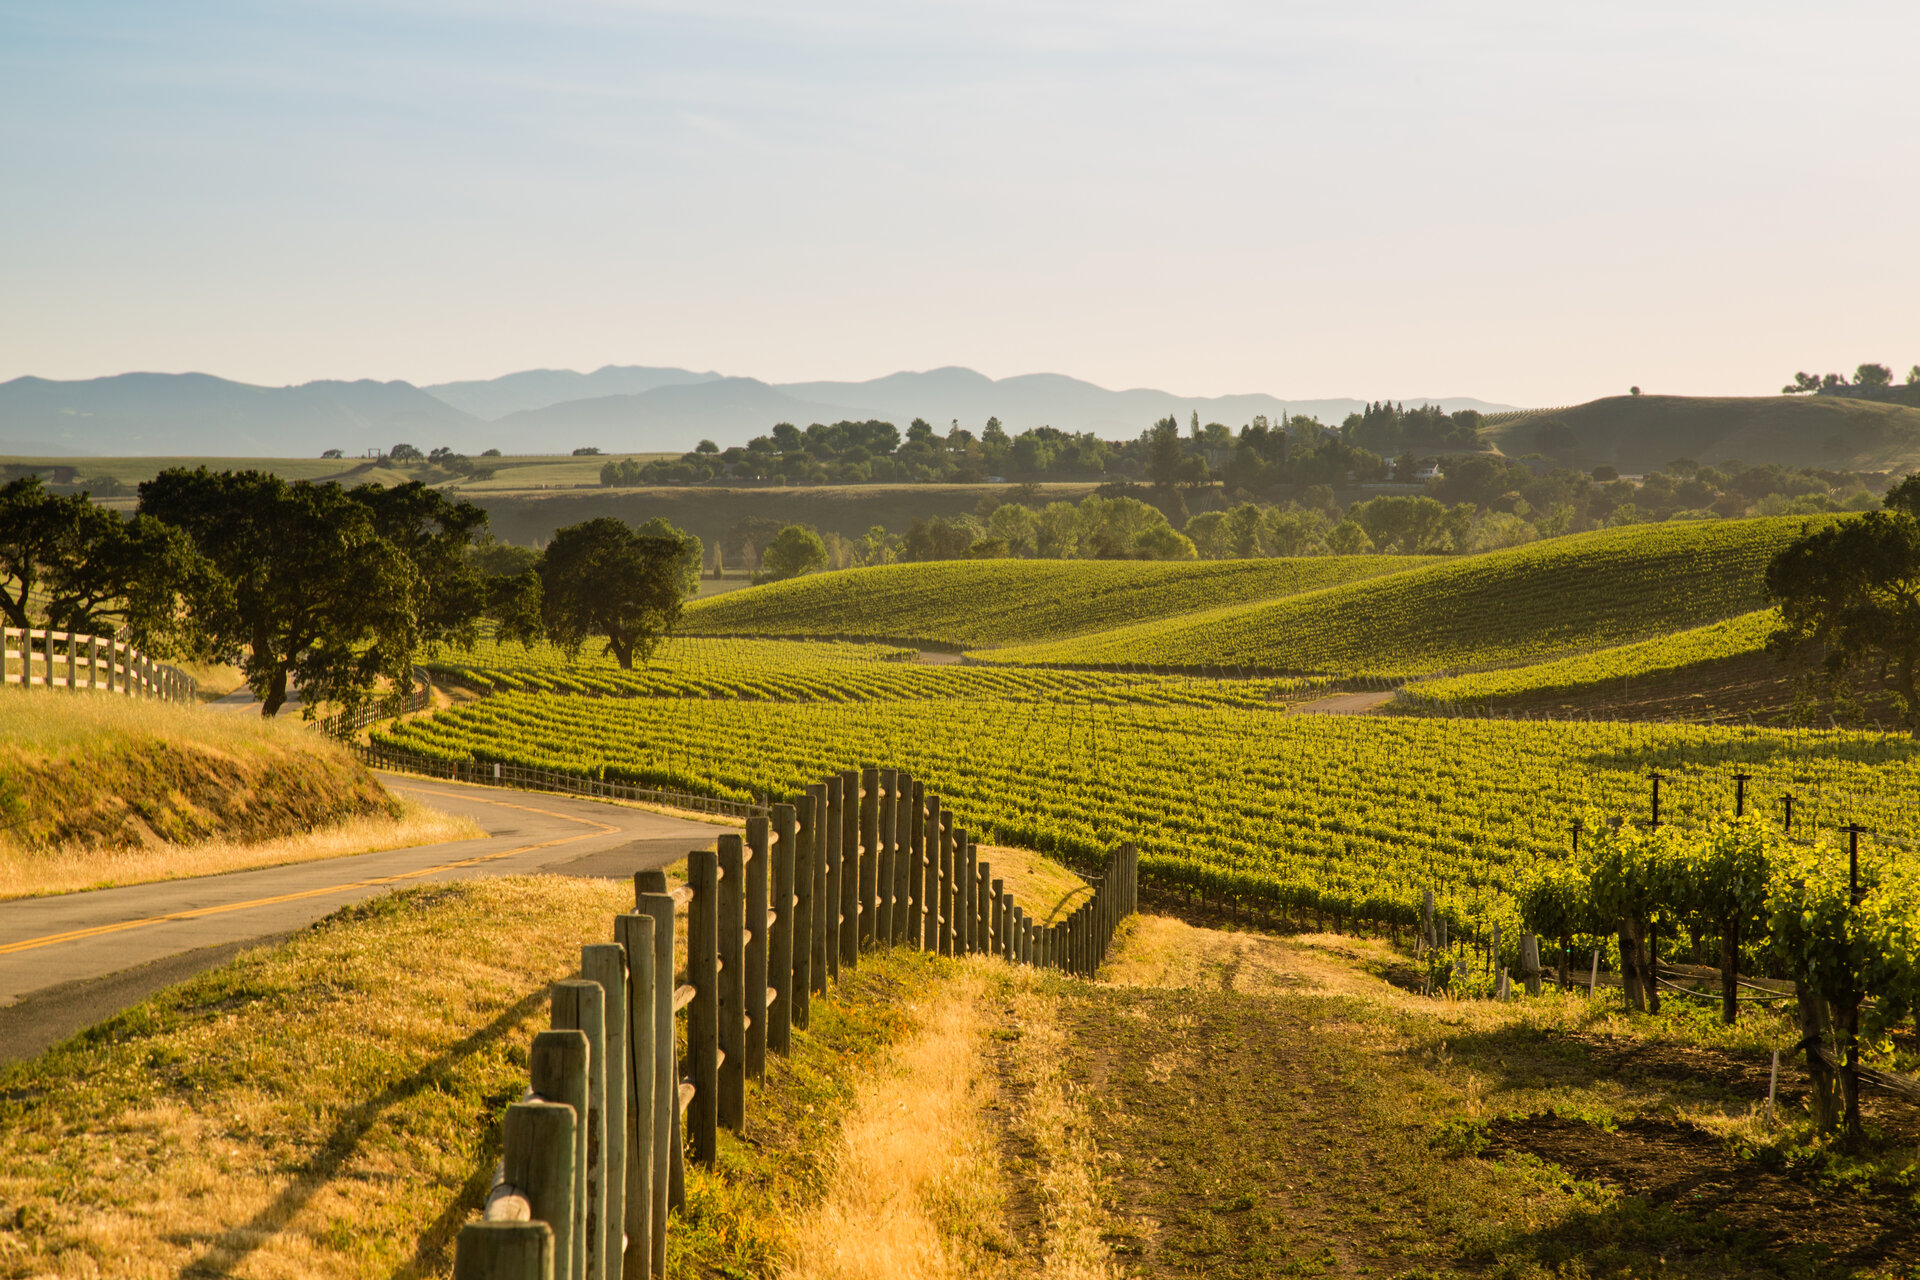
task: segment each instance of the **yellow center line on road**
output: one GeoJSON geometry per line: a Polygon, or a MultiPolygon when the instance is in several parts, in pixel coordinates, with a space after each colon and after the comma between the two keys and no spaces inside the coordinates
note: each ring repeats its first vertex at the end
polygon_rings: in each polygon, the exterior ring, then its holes
{"type": "Polygon", "coordinates": [[[620,830],[617,826],[554,811],[441,791],[428,794],[478,799],[485,803],[541,814],[597,829],[579,834],[382,877],[375,877],[287,894],[134,919],[0,944],[0,956],[162,923],[181,921],[383,885],[481,864],[537,850],[556,847],[620,830]]]}

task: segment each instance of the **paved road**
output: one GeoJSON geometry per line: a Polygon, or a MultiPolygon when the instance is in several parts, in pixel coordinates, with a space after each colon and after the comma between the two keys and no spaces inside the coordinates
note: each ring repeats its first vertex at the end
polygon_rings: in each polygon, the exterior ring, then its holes
{"type": "Polygon", "coordinates": [[[590,800],[534,794],[382,774],[388,788],[449,812],[469,817],[490,834],[483,838],[183,880],[0,903],[0,1062],[26,1057],[171,983],[218,964],[248,945],[289,935],[344,905],[402,885],[476,876],[544,872],[581,876],[627,877],[637,870],[668,865],[692,849],[710,847],[721,827],[590,800]]]}

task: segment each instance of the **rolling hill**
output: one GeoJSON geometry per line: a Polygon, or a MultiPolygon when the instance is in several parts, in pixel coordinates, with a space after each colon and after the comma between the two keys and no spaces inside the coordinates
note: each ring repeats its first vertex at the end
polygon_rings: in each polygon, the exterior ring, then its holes
{"type": "Polygon", "coordinates": [[[1644,395],[1609,397],[1573,407],[1508,418],[1485,430],[1484,435],[1511,456],[1538,452],[1583,471],[1605,463],[1626,474],[1642,474],[1684,457],[1709,466],[1735,459],[1750,465],[1808,466],[1840,470],[1883,471],[1920,466],[1920,410],[1900,404],[1829,396],[1695,397],[1644,395]],[[1574,442],[1552,429],[1554,424],[1565,425],[1574,442]]]}
{"type": "Polygon", "coordinates": [[[1265,671],[1402,676],[1537,660],[1639,640],[1749,612],[1765,605],[1762,577],[1769,558],[1809,522],[1799,516],[1765,519],[1630,526],[1530,544],[1521,548],[1450,560],[1285,598],[1156,619],[1070,639],[1020,645],[980,654],[985,660],[1048,665],[1147,665],[1190,669],[1239,666],[1265,671]]]}
{"type": "Polygon", "coordinates": [[[1429,563],[1422,557],[1355,556],[1198,562],[1009,560],[955,561],[879,566],[814,575],[711,598],[688,607],[680,631],[693,636],[868,636],[947,646],[989,645],[1076,636],[1143,620],[1172,617],[1244,601],[1263,601],[1429,563]]]}

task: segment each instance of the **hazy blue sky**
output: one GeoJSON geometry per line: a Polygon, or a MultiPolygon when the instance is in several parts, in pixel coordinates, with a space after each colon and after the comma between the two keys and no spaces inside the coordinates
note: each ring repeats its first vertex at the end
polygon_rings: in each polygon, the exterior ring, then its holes
{"type": "Polygon", "coordinates": [[[364,376],[428,382],[547,365],[678,364],[770,378],[856,378],[956,362],[997,376],[1043,370],[1194,395],[1261,390],[1285,396],[1461,394],[1553,405],[1626,389],[1764,394],[1794,371],[1920,360],[1920,4],[1700,0],[1250,3],[573,3],[107,3],[0,0],[0,377],[194,369],[267,383],[364,376]]]}

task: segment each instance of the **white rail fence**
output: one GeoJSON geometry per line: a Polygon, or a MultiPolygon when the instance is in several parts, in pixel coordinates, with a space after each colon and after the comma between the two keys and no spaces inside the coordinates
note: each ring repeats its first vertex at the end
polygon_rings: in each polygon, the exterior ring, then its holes
{"type": "Polygon", "coordinates": [[[194,698],[196,682],[179,669],[153,660],[136,648],[116,638],[65,631],[0,627],[0,685],[39,686],[82,692],[91,690],[191,704],[194,698]]]}

